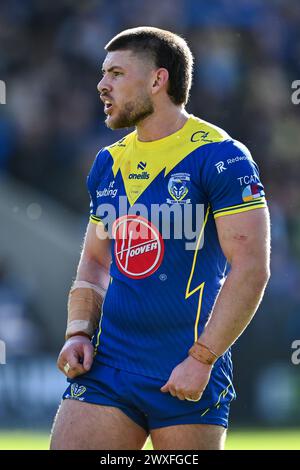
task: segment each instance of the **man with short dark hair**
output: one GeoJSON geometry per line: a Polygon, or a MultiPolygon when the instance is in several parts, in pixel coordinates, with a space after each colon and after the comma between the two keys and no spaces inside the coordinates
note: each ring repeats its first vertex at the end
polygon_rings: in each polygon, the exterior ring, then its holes
{"type": "Polygon", "coordinates": [[[251,320],[261,300],[269,275],[269,216],[257,167],[246,147],[233,139],[223,130],[186,112],[184,107],[187,102],[191,85],[193,57],[184,39],[170,32],[150,27],[142,27],[123,31],[107,44],[102,78],[97,87],[104,105],[107,126],[112,129],[136,126],[135,130],[119,141],[98,153],[88,178],[88,186],[91,198],[91,214],[76,278],[69,295],[66,342],[58,358],[58,367],[66,374],[69,383],[53,427],[51,449],[141,449],[150,434],[154,449],[224,449],[230,402],[235,398],[230,348],[251,320]]]}

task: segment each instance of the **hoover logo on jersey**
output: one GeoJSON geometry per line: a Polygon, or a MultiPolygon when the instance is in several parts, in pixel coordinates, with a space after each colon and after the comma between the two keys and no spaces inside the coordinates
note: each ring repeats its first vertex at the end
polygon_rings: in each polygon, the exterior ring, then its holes
{"type": "Polygon", "coordinates": [[[184,199],[189,192],[190,184],[190,174],[186,173],[179,173],[171,175],[168,184],[168,191],[172,198],[172,199],[167,198],[167,203],[172,204],[175,202],[182,204],[190,203],[190,199],[184,199]]]}
{"type": "Polygon", "coordinates": [[[117,265],[120,271],[125,275],[134,279],[141,279],[152,275],[160,266],[163,258],[164,250],[164,243],[160,233],[156,227],[149,221],[143,217],[135,215],[124,215],[114,222],[112,231],[115,242],[114,252],[117,265]]]}
{"type": "Polygon", "coordinates": [[[242,196],[244,202],[246,202],[254,200],[261,197],[265,196],[262,185],[260,184],[251,184],[249,185],[248,185],[243,189],[242,196]]]}

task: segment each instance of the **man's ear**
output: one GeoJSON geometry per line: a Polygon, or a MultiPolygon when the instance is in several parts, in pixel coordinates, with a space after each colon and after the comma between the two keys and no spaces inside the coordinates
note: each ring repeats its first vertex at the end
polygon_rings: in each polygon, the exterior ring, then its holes
{"type": "Polygon", "coordinates": [[[164,68],[161,68],[157,70],[154,78],[152,86],[153,92],[157,92],[164,87],[167,83],[169,78],[169,74],[168,70],[164,68]]]}

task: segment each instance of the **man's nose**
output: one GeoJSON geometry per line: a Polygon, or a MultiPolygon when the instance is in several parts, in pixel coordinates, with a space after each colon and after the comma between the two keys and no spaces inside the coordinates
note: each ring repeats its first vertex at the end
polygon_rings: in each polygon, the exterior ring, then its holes
{"type": "Polygon", "coordinates": [[[107,77],[103,77],[99,82],[97,86],[97,89],[99,93],[101,93],[105,90],[111,90],[111,87],[108,82],[106,78],[107,77]]]}

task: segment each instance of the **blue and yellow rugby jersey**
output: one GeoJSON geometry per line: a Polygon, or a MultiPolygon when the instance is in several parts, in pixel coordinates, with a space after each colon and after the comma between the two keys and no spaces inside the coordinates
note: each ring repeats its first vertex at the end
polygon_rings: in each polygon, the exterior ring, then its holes
{"type": "MultiPolygon", "coordinates": [[[[183,128],[171,135],[153,142],[140,142],[135,131],[118,142],[101,150],[98,154],[88,177],[88,186],[91,199],[91,222],[105,224],[112,236],[112,246],[111,281],[104,301],[100,323],[92,342],[98,351],[97,360],[104,364],[147,376],[167,379],[174,367],[187,357],[189,349],[200,335],[209,316],[229,268],[219,243],[215,222],[217,217],[263,208],[266,204],[257,166],[246,147],[233,139],[225,132],[217,127],[190,115],[183,128]],[[193,250],[187,244],[192,240],[185,228],[186,223],[194,226],[196,234],[193,250]],[[170,219],[152,214],[151,209],[158,206],[164,207],[170,219]],[[112,209],[113,224],[107,222],[107,214],[112,209]],[[182,229],[183,235],[178,237],[173,228],[182,229]],[[179,218],[185,211],[189,216],[179,218]],[[201,213],[200,224],[196,223],[201,213]]],[[[230,384],[231,370],[230,350],[214,366],[215,373],[224,376],[224,390],[230,384]]]]}

